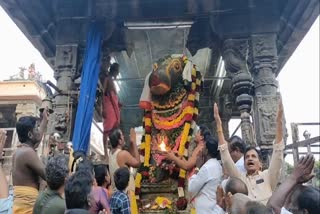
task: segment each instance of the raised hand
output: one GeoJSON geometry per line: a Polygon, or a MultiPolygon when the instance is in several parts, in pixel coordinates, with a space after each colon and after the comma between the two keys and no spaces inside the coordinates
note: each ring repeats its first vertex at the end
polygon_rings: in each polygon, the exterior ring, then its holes
{"type": "Polygon", "coordinates": [[[219,206],[224,210],[226,210],[225,197],[223,188],[222,188],[220,184],[217,188],[216,195],[216,199],[218,207],[219,206]]]}
{"type": "Polygon", "coordinates": [[[282,122],[283,114],[283,108],[282,99],[280,99],[278,104],[277,119],[276,118],[277,122],[282,122]]]}
{"type": "Polygon", "coordinates": [[[134,128],[131,128],[130,131],[130,142],[136,144],[136,133],[134,128]]]}
{"type": "Polygon", "coordinates": [[[197,147],[194,149],[193,153],[196,153],[197,157],[198,155],[198,154],[202,152],[205,146],[205,144],[203,143],[198,143],[197,147]]]}
{"type": "Polygon", "coordinates": [[[217,129],[219,125],[219,128],[221,128],[222,124],[221,119],[219,114],[219,110],[217,105],[215,102],[214,107],[214,118],[217,125],[217,129]]]}
{"type": "Polygon", "coordinates": [[[214,116],[216,124],[217,133],[219,142],[220,145],[226,143],[223,132],[221,119],[219,114],[219,110],[217,105],[215,102],[214,107],[214,116]]]}
{"type": "Polygon", "coordinates": [[[174,161],[176,157],[175,153],[172,151],[158,151],[158,153],[164,156],[165,156],[165,158],[169,160],[174,161]]]}
{"type": "Polygon", "coordinates": [[[43,112],[42,115],[42,120],[43,120],[47,122],[50,114],[49,111],[48,107],[46,107],[43,112]]]}
{"type": "Polygon", "coordinates": [[[225,196],[226,211],[226,212],[230,213],[232,205],[232,198],[233,196],[229,191],[225,196]]]}
{"type": "Polygon", "coordinates": [[[276,138],[275,143],[279,143],[282,142],[283,136],[283,106],[281,98],[279,101],[277,114],[276,121],[276,138]]]}
{"type": "Polygon", "coordinates": [[[315,162],[314,156],[312,154],[308,154],[307,156],[301,158],[296,166],[295,166],[291,175],[292,175],[295,180],[296,178],[297,183],[303,183],[307,182],[313,178],[314,176],[314,174],[312,172],[315,162]]]}

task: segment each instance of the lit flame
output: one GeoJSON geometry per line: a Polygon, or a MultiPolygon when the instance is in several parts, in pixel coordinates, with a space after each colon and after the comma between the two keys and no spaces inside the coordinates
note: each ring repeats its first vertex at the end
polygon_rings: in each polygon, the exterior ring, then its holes
{"type": "Polygon", "coordinates": [[[162,140],[162,142],[159,146],[161,150],[162,151],[166,151],[166,146],[164,142],[162,140]]]}

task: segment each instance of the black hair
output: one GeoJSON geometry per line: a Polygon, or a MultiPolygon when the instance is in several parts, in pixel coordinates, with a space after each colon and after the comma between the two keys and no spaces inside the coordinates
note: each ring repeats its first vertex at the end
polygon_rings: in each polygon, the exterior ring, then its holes
{"type": "Polygon", "coordinates": [[[211,132],[210,131],[206,126],[202,125],[200,125],[199,128],[201,136],[205,137],[206,136],[211,136],[211,132]]]}
{"type": "Polygon", "coordinates": [[[202,135],[204,140],[205,141],[207,150],[208,150],[208,154],[213,158],[220,159],[220,154],[218,150],[218,142],[212,135],[209,129],[205,126],[201,126],[203,125],[199,126],[200,130],[201,137],[202,135]]]}
{"type": "Polygon", "coordinates": [[[320,200],[320,190],[317,188],[310,186],[305,186],[307,187],[303,188],[299,195],[297,199],[298,206],[300,210],[304,210],[303,209],[307,210],[309,214],[315,214],[319,213],[320,207],[319,198],[320,200]]]}
{"type": "Polygon", "coordinates": [[[112,76],[117,72],[119,72],[119,64],[118,63],[114,63],[112,64],[111,65],[109,70],[109,74],[112,76]]]}
{"type": "Polygon", "coordinates": [[[81,171],[81,170],[89,172],[91,175],[92,177],[94,174],[94,167],[92,162],[86,157],[83,159],[81,158],[78,162],[77,166],[76,167],[76,171],[81,171]]]}
{"type": "Polygon", "coordinates": [[[119,139],[121,139],[121,130],[118,128],[114,128],[116,129],[111,130],[109,137],[110,145],[111,143],[112,148],[116,148],[119,144],[119,139]]]}
{"type": "Polygon", "coordinates": [[[236,136],[232,136],[229,140],[230,144],[229,143],[230,147],[230,152],[235,150],[237,149],[243,154],[244,154],[246,146],[244,142],[240,137],[235,135],[236,136]]]}
{"type": "Polygon", "coordinates": [[[29,135],[28,135],[30,131],[31,131],[35,128],[36,122],[40,119],[32,116],[25,116],[20,118],[16,124],[16,129],[18,136],[20,142],[23,143],[28,142],[26,141],[30,140],[29,135]]]}
{"type": "Polygon", "coordinates": [[[116,188],[120,191],[122,191],[126,189],[129,183],[130,175],[129,169],[126,167],[121,167],[116,170],[114,174],[114,180],[116,188]]]}
{"type": "Polygon", "coordinates": [[[248,190],[246,184],[240,179],[234,177],[230,177],[227,182],[225,187],[225,191],[226,193],[230,192],[233,195],[237,193],[241,193],[245,195],[248,195],[248,190]]]}
{"type": "Polygon", "coordinates": [[[109,175],[108,169],[107,165],[103,164],[99,164],[94,166],[95,178],[98,185],[98,186],[102,186],[103,185],[105,181],[105,177],[109,175]]]}
{"type": "Polygon", "coordinates": [[[67,177],[69,172],[68,167],[68,163],[66,157],[63,155],[58,155],[53,157],[52,157],[49,159],[45,169],[46,173],[46,181],[48,185],[51,190],[57,190],[62,186],[63,186],[67,177]]]}
{"type": "Polygon", "coordinates": [[[65,187],[65,194],[66,208],[69,209],[87,209],[89,208],[88,197],[91,191],[93,183],[93,180],[90,174],[91,173],[84,170],[81,170],[76,172],[67,180],[65,187]]]}
{"type": "Polygon", "coordinates": [[[246,213],[249,214],[272,214],[273,212],[273,211],[270,207],[266,207],[266,206],[256,201],[248,201],[246,204],[246,213]]]}
{"type": "Polygon", "coordinates": [[[257,147],[251,146],[247,146],[249,147],[246,147],[243,158],[246,159],[246,155],[248,151],[249,152],[251,150],[255,150],[258,155],[259,160],[262,161],[262,157],[261,152],[257,147]]]}

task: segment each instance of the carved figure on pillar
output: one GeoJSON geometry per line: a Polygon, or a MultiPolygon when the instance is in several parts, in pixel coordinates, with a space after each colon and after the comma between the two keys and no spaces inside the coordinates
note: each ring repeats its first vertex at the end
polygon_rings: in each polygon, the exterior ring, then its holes
{"type": "Polygon", "coordinates": [[[236,103],[240,112],[241,116],[241,127],[243,140],[248,144],[255,145],[254,135],[253,128],[250,117],[252,103],[253,101],[252,95],[253,93],[253,81],[251,75],[248,70],[247,62],[248,52],[248,41],[245,39],[228,39],[224,41],[222,55],[225,62],[225,67],[227,72],[232,78],[232,92],[236,99],[236,103]]]}
{"type": "Polygon", "coordinates": [[[256,113],[255,117],[256,121],[260,121],[255,125],[259,127],[255,129],[259,131],[259,142],[261,146],[265,146],[269,144],[269,142],[272,142],[275,136],[276,126],[276,121],[277,103],[279,99],[280,101],[280,95],[276,93],[276,96],[269,95],[265,95],[263,96],[260,92],[256,94],[255,99],[255,113],[256,113]]]}
{"type": "Polygon", "coordinates": [[[76,74],[77,66],[78,50],[78,46],[74,44],[58,46],[56,48],[56,64],[54,76],[57,81],[57,87],[60,91],[55,93],[54,98],[54,111],[52,124],[50,124],[50,133],[58,133],[61,137],[61,142],[65,143],[71,141],[70,137],[72,124],[73,120],[73,101],[77,97],[71,97],[70,93],[68,93],[74,89],[74,79],[76,74]]]}
{"type": "Polygon", "coordinates": [[[253,67],[250,69],[254,79],[255,96],[254,99],[254,120],[257,137],[257,141],[259,145],[266,149],[271,149],[273,140],[275,135],[276,118],[277,104],[280,98],[280,95],[277,91],[278,87],[278,83],[276,79],[277,65],[278,59],[277,55],[276,36],[275,34],[257,34],[255,35],[251,35],[251,55],[253,67]]]}
{"type": "MultiPolygon", "coordinates": [[[[268,164],[271,155],[273,142],[276,132],[276,117],[277,105],[281,97],[280,93],[278,91],[278,83],[276,79],[278,61],[276,39],[277,41],[277,34],[257,34],[251,35],[251,57],[252,65],[251,71],[254,81],[255,96],[254,99],[254,108],[253,115],[255,127],[255,131],[257,138],[257,142],[261,149],[262,157],[265,164],[268,164]]],[[[286,138],[285,120],[283,116],[283,127],[285,131],[284,138],[286,138]]]]}

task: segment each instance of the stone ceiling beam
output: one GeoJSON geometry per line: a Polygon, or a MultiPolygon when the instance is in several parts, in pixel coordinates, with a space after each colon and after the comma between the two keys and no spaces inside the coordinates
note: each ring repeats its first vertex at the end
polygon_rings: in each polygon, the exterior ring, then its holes
{"type": "Polygon", "coordinates": [[[278,35],[277,45],[278,51],[278,66],[277,75],[279,73],[287,61],[293,53],[309,30],[316,19],[319,15],[319,0],[305,0],[303,1],[295,1],[297,5],[292,5],[288,4],[284,10],[280,18],[280,25],[278,35]],[[294,7],[294,11],[292,11],[292,7],[294,7]]]}

